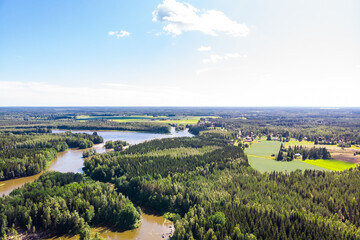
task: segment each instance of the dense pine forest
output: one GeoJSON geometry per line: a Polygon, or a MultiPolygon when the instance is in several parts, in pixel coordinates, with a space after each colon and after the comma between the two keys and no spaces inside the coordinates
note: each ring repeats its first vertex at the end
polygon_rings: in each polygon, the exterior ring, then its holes
{"type": "Polygon", "coordinates": [[[0,133],[26,134],[33,133],[47,133],[51,132],[51,129],[72,130],[96,130],[94,131],[103,130],[130,131],[148,132],[155,133],[170,133],[171,127],[167,124],[160,123],[130,122],[118,122],[102,120],[92,120],[87,122],[75,121],[48,121],[41,123],[41,121],[0,121],[0,133]],[[5,125],[1,127],[1,123],[5,125]]]}
{"type": "Polygon", "coordinates": [[[176,229],[173,239],[356,239],[360,237],[358,229],[359,225],[360,193],[357,187],[360,182],[360,169],[355,169],[338,173],[332,173],[308,170],[304,172],[261,174],[250,167],[241,147],[229,146],[222,136],[214,139],[214,131],[210,137],[206,134],[193,138],[170,139],[156,140],[134,146],[120,153],[111,153],[93,156],[85,162],[84,173],[97,180],[114,183],[117,189],[135,202],[164,213],[169,211],[174,219],[182,219],[176,221],[176,229]]]}
{"type": "Polygon", "coordinates": [[[46,172],[36,181],[14,191],[8,196],[0,198],[0,233],[2,237],[6,239],[6,234],[16,235],[16,227],[28,232],[48,233],[61,235],[66,234],[76,234],[80,233],[80,239],[90,239],[91,235],[90,226],[102,225],[117,228],[122,230],[136,228],[140,223],[140,210],[136,208],[128,199],[120,193],[118,193],[110,186],[84,178],[83,174],[46,172]]]}
{"type": "Polygon", "coordinates": [[[10,179],[34,175],[46,169],[50,162],[57,157],[57,153],[64,151],[70,148],[77,148],[84,149],[89,148],[96,144],[103,142],[103,139],[95,133],[93,135],[85,134],[80,134],[67,133],[63,134],[48,134],[16,135],[10,134],[0,135],[0,181],[10,179]]]}

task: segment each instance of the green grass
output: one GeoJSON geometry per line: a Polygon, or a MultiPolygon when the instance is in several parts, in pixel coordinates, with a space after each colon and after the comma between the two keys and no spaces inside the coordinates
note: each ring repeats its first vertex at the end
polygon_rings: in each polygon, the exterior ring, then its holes
{"type": "Polygon", "coordinates": [[[299,169],[302,170],[310,169],[317,170],[327,170],[322,167],[309,164],[303,161],[299,161],[295,160],[290,162],[276,161],[270,156],[273,154],[277,154],[281,146],[281,142],[277,141],[267,141],[263,138],[258,142],[256,142],[251,145],[250,148],[246,149],[245,152],[248,156],[249,161],[251,166],[255,169],[263,173],[266,172],[280,171],[281,172],[289,172],[294,171],[299,169]]]}
{"type": "Polygon", "coordinates": [[[353,145],[352,144],[351,149],[355,149],[360,150],[360,146],[356,145],[357,146],[353,145]]]}
{"type": "Polygon", "coordinates": [[[119,122],[148,122],[151,120],[147,119],[133,119],[129,118],[131,119],[113,119],[110,121],[119,122]]]}
{"type": "Polygon", "coordinates": [[[267,141],[264,139],[262,139],[258,142],[256,142],[251,145],[245,152],[250,155],[261,156],[265,157],[269,157],[273,154],[277,154],[279,152],[281,144],[281,142],[277,141],[267,141]]]}
{"type": "Polygon", "coordinates": [[[261,173],[277,171],[278,172],[289,172],[294,171],[299,169],[302,170],[310,169],[315,170],[326,170],[326,169],[320,166],[311,165],[306,163],[307,162],[300,161],[296,161],[296,160],[289,162],[277,161],[270,159],[262,158],[253,156],[249,156],[250,165],[255,169],[261,172],[261,173]]]}
{"type": "Polygon", "coordinates": [[[345,162],[340,160],[330,159],[326,160],[320,159],[317,160],[304,160],[303,162],[316,166],[320,167],[334,171],[342,171],[347,169],[354,168],[358,165],[354,163],[345,162]]]}
{"type": "Polygon", "coordinates": [[[181,119],[177,119],[159,120],[159,122],[160,122],[172,124],[182,124],[186,125],[187,124],[197,124],[197,122],[203,117],[185,117],[181,119]]]}
{"type": "Polygon", "coordinates": [[[285,144],[285,146],[304,146],[311,147],[315,146],[314,143],[315,142],[309,141],[301,141],[301,142],[294,139],[291,139],[290,141],[285,144]]]}

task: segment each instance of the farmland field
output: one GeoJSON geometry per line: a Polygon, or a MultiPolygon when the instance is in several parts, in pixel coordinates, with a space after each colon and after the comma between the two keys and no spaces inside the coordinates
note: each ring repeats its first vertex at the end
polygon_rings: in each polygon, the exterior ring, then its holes
{"type": "Polygon", "coordinates": [[[285,144],[285,146],[301,146],[312,147],[314,146],[314,142],[310,141],[300,141],[302,142],[295,140],[297,139],[291,139],[290,141],[285,144]]]}
{"type": "Polygon", "coordinates": [[[280,161],[276,161],[272,159],[268,159],[254,156],[248,156],[251,166],[262,173],[267,172],[279,171],[284,172],[289,172],[294,171],[299,169],[302,170],[310,169],[315,170],[328,170],[322,167],[308,164],[306,162],[295,160],[290,162],[280,161]]]}
{"type": "Polygon", "coordinates": [[[324,147],[331,153],[332,159],[330,160],[323,160],[309,161],[307,160],[303,162],[313,165],[322,167],[327,169],[336,171],[340,171],[354,167],[353,163],[360,163],[360,155],[354,156],[354,154],[360,147],[352,145],[351,148],[342,148],[335,145],[314,145],[314,142],[306,141],[298,141],[292,138],[291,141],[285,144],[286,147],[291,146],[301,146],[310,148],[313,147],[324,147]]]}
{"type": "Polygon", "coordinates": [[[354,154],[350,152],[348,153],[338,153],[334,152],[336,153],[331,153],[332,158],[338,160],[350,163],[360,163],[360,155],[358,155],[354,156],[354,154]]]}
{"type": "Polygon", "coordinates": [[[197,124],[197,122],[203,117],[193,117],[189,116],[191,117],[184,117],[180,119],[173,119],[163,120],[159,120],[159,122],[167,123],[172,124],[185,124],[183,125],[190,124],[197,124]]]}
{"type": "Polygon", "coordinates": [[[266,157],[270,157],[272,153],[273,154],[277,154],[280,148],[281,144],[281,142],[277,141],[266,141],[265,138],[263,138],[258,142],[254,142],[250,148],[246,149],[246,153],[249,155],[252,155],[266,157]]]}
{"type": "Polygon", "coordinates": [[[360,150],[360,146],[358,145],[352,145],[351,148],[352,149],[360,150]]]}
{"type": "Polygon", "coordinates": [[[309,169],[318,170],[327,170],[320,166],[310,165],[305,162],[301,161],[293,161],[289,162],[279,161],[274,160],[271,156],[273,154],[277,154],[281,146],[281,142],[277,141],[267,141],[263,138],[258,142],[253,143],[251,147],[245,150],[245,151],[248,156],[249,161],[251,166],[262,173],[266,172],[279,171],[285,171],[289,172],[294,171],[298,169],[303,170],[309,169]]]}
{"type": "Polygon", "coordinates": [[[328,159],[326,160],[320,159],[316,160],[304,160],[303,162],[316,166],[320,167],[334,171],[342,171],[350,168],[354,168],[358,165],[357,164],[346,162],[334,159],[328,159]]]}
{"type": "MultiPolygon", "coordinates": [[[[157,116],[141,115],[119,116],[97,116],[81,115],[76,118],[78,121],[99,120],[103,119],[118,122],[148,122],[150,121],[155,122],[159,122],[173,124],[185,124],[183,125],[192,124],[197,124],[197,123],[200,119],[201,118],[209,118],[209,116],[176,116],[172,117],[164,116],[157,116]]],[[[211,118],[217,118],[212,116],[211,116],[211,118]]]]}

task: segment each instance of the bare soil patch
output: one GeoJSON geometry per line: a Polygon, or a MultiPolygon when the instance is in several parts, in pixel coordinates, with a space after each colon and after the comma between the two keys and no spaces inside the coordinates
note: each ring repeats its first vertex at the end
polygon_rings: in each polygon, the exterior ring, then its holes
{"type": "Polygon", "coordinates": [[[360,163],[360,155],[354,156],[354,154],[353,153],[339,152],[341,153],[337,152],[339,153],[331,153],[332,158],[334,159],[343,161],[351,163],[360,163]]]}

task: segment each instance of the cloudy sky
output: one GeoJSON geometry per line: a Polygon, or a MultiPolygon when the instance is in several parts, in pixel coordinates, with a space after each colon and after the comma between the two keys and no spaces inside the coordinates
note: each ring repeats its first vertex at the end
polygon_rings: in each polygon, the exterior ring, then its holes
{"type": "Polygon", "coordinates": [[[58,1],[36,0],[0,0],[0,106],[298,106],[360,106],[360,0],[272,0],[190,0],[186,1],[176,0],[64,0],[58,1]]]}

